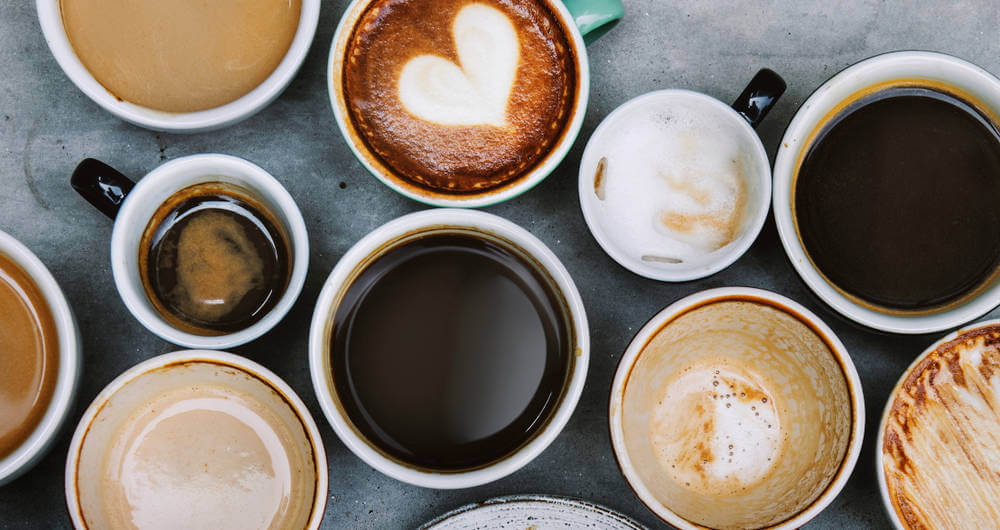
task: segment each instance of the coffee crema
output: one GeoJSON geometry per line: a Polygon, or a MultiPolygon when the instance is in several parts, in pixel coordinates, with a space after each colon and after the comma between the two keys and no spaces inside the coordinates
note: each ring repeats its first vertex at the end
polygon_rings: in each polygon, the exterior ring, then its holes
{"type": "Polygon", "coordinates": [[[331,342],[332,375],[338,399],[356,429],[384,454],[409,466],[442,471],[461,471],[488,465],[516,451],[544,428],[560,403],[573,362],[573,338],[566,307],[549,280],[523,254],[506,243],[478,233],[450,232],[416,235],[385,251],[359,272],[341,298],[335,314],[331,342]]]}
{"type": "Polygon", "coordinates": [[[0,460],[10,455],[28,439],[38,426],[49,407],[57,380],[59,365],[59,346],[55,321],[43,294],[27,272],[7,256],[0,254],[0,368],[0,460]]]}
{"type": "Polygon", "coordinates": [[[540,164],[559,141],[573,113],[577,95],[576,54],[568,32],[544,0],[374,0],[361,14],[346,46],[342,75],[345,104],[355,131],[373,156],[394,175],[421,189],[450,194],[475,193],[497,188],[520,178],[540,164]]]}
{"type": "Polygon", "coordinates": [[[817,133],[803,159],[794,184],[794,214],[803,247],[817,268],[834,286],[880,311],[924,312],[938,310],[963,301],[996,278],[1000,265],[1000,216],[995,200],[1000,194],[1000,135],[995,124],[971,103],[941,88],[906,84],[879,89],[849,104],[817,133]]]}
{"type": "Polygon", "coordinates": [[[882,468],[892,508],[905,528],[994,528],[1000,519],[1000,481],[997,442],[1000,438],[1000,325],[994,324],[960,332],[956,338],[938,346],[909,371],[893,395],[883,427],[882,468]]]}
{"type": "Polygon", "coordinates": [[[287,287],[291,268],[291,256],[286,235],[270,211],[246,190],[233,185],[217,182],[191,186],[172,195],[155,212],[143,234],[139,247],[139,269],[146,294],[161,316],[178,329],[200,335],[219,335],[239,331],[256,323],[275,306],[287,287]]]}
{"type": "Polygon", "coordinates": [[[237,0],[215,1],[193,0],[60,0],[63,24],[68,38],[78,58],[99,83],[118,98],[144,107],[167,112],[192,112],[218,107],[244,96],[266,80],[284,58],[298,29],[302,0],[237,0]]]}

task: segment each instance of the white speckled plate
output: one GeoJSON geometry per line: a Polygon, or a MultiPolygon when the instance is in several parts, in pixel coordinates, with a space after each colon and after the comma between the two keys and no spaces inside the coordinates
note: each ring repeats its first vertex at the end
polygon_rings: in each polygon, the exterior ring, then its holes
{"type": "Polygon", "coordinates": [[[600,506],[584,501],[561,497],[534,495],[518,495],[491,499],[480,503],[467,505],[447,513],[425,524],[422,530],[492,530],[496,529],[515,530],[535,530],[593,528],[612,530],[643,530],[643,526],[623,515],[600,506]]]}

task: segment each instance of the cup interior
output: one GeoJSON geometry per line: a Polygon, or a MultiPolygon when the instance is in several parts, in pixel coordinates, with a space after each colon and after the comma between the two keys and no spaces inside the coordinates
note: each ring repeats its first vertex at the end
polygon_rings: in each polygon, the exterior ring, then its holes
{"type": "Polygon", "coordinates": [[[860,381],[842,345],[825,326],[791,301],[750,289],[696,295],[664,310],[642,329],[626,351],[612,387],[611,425],[614,450],[627,480],[648,507],[667,522],[682,528],[796,528],[817,514],[841,490],[858,456],[863,428],[863,407],[860,403],[860,381]]]}
{"type": "Polygon", "coordinates": [[[289,310],[301,291],[308,265],[308,241],[304,221],[295,202],[282,185],[263,169],[243,159],[224,155],[194,155],[173,160],[158,167],[141,179],[127,196],[115,221],[111,244],[112,266],[116,285],[127,307],[141,323],[161,338],[187,347],[217,349],[242,344],[260,336],[276,324],[289,310]],[[204,336],[178,330],[162,317],[147,296],[139,270],[139,250],[144,232],[160,205],[175,193],[192,185],[219,182],[237,187],[247,192],[271,213],[288,239],[291,258],[291,273],[283,295],[267,315],[246,329],[225,335],[204,336]]]}
{"type": "Polygon", "coordinates": [[[368,147],[358,132],[347,108],[347,103],[343,88],[343,66],[349,42],[355,26],[373,0],[352,0],[341,18],[333,38],[328,63],[327,78],[329,95],[335,119],[342,136],[355,156],[370,173],[391,189],[409,198],[431,206],[477,208],[502,202],[524,193],[539,183],[557,167],[572,146],[582,125],[587,106],[589,93],[589,66],[585,44],[574,19],[562,2],[555,0],[544,0],[565,31],[572,47],[577,75],[575,103],[564,130],[547,155],[536,165],[535,169],[513,181],[491,189],[476,193],[449,194],[417,186],[398,176],[368,147]]]}
{"type": "MultiPolygon", "coordinates": [[[[666,281],[685,281],[708,276],[730,265],[751,246],[766,219],[771,191],[771,173],[768,156],[759,137],[751,126],[729,106],[709,96],[692,91],[672,89],[651,92],[632,99],[618,107],[604,119],[589,139],[581,161],[578,186],[580,204],[589,229],[606,253],[622,266],[644,277],[666,281]],[[702,120],[706,125],[691,125],[696,134],[685,135],[703,142],[711,138],[719,138],[716,144],[739,152],[738,165],[745,188],[745,203],[741,221],[730,241],[719,248],[694,258],[678,260],[655,260],[650,257],[660,249],[650,248],[632,236],[654,225],[663,205],[648,201],[633,204],[625,196],[600,198],[599,191],[609,187],[610,165],[616,162],[629,163],[638,159],[646,173],[630,172],[636,180],[642,180],[652,190],[666,185],[666,176],[656,172],[658,158],[665,151],[683,153],[684,146],[649,146],[628,160],[614,161],[609,157],[609,145],[627,140],[630,146],[649,140],[636,136],[635,121],[647,121],[650,115],[663,117],[664,122],[702,120]],[[602,159],[608,165],[599,169],[602,159]],[[630,215],[622,216],[622,210],[627,210],[630,215]]],[[[713,149],[713,145],[697,143],[697,150],[713,149]]],[[[663,195],[651,191],[649,195],[663,195]]]]}
{"type": "MultiPolygon", "coordinates": [[[[327,462],[318,430],[304,405],[289,387],[265,368],[229,353],[192,351],[161,355],[128,370],[108,385],[85,412],[71,444],[66,471],[66,495],[71,517],[77,527],[107,528],[133,525],[193,524],[212,511],[223,511],[216,516],[227,522],[260,518],[265,521],[280,510],[287,514],[286,525],[317,529],[325,507],[327,484],[327,462]],[[212,449],[200,442],[195,452],[172,451],[167,447],[154,447],[165,460],[160,466],[150,456],[141,454],[139,440],[160,429],[170,429],[170,420],[187,411],[179,405],[165,405],[155,420],[137,429],[146,414],[156,416],[157,400],[179,389],[200,391],[199,406],[212,411],[212,394],[219,403],[235,403],[216,410],[234,410],[233,415],[252,427],[266,449],[272,467],[255,474],[236,456],[212,449]],[[290,487],[278,499],[258,484],[279,477],[290,487]],[[187,467],[193,470],[185,484],[170,484],[170,480],[187,467]],[[232,487],[230,503],[219,504],[219,488],[232,487]],[[133,480],[120,480],[116,473],[127,469],[133,480]],[[242,413],[242,406],[254,411],[252,415],[242,413]],[[209,495],[196,495],[203,486],[209,495]],[[256,494],[257,505],[248,500],[256,494]]],[[[212,435],[204,431],[197,438],[209,439],[212,435]]]]}
{"type": "Polygon", "coordinates": [[[148,129],[179,133],[205,132],[231,125],[251,116],[276,99],[295,75],[305,58],[313,39],[318,22],[321,0],[303,0],[298,29],[284,58],[266,80],[248,93],[236,100],[216,108],[188,113],[168,113],[141,106],[119,99],[101,85],[80,61],[67,37],[62,18],[60,0],[35,0],[40,24],[49,47],[60,66],[73,83],[92,100],[106,110],[126,121],[148,129]]]}
{"type": "Polygon", "coordinates": [[[13,480],[35,465],[47,451],[58,434],[74,398],[80,371],[80,344],[79,333],[74,317],[64,294],[47,268],[29,249],[11,236],[0,230],[0,252],[24,270],[36,285],[44,298],[52,315],[56,330],[58,347],[58,369],[55,386],[47,410],[34,430],[20,446],[0,461],[0,486],[13,480]]]}

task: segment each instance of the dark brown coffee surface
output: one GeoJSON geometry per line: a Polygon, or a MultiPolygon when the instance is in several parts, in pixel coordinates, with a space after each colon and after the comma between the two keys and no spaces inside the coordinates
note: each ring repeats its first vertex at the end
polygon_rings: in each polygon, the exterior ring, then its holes
{"type": "Polygon", "coordinates": [[[801,238],[809,257],[831,282],[848,293],[878,306],[896,310],[925,310],[957,301],[989,280],[1000,265],[1000,138],[994,125],[970,105],[955,96],[925,87],[893,87],[874,93],[848,107],[818,134],[802,163],[794,189],[795,213],[801,238]]]}
{"type": "Polygon", "coordinates": [[[147,228],[140,246],[140,268],[145,289],[153,304],[169,322],[185,331],[202,335],[217,335],[243,330],[264,317],[283,295],[291,269],[288,244],[277,223],[258,202],[236,191],[231,186],[199,185],[178,192],[161,206],[147,228]]]}
{"type": "Polygon", "coordinates": [[[411,465],[438,470],[460,470],[489,464],[515,451],[545,425],[558,404],[569,368],[572,348],[563,307],[537,271],[506,247],[467,234],[438,234],[407,242],[376,259],[355,279],[336,312],[332,342],[333,379],[342,404],[357,429],[384,452],[411,465]]]}
{"type": "Polygon", "coordinates": [[[369,150],[398,177],[421,188],[448,193],[468,193],[488,190],[519,179],[539,164],[562,136],[575,104],[577,76],[573,48],[563,27],[543,0],[489,0],[481,3],[467,0],[374,0],[359,20],[347,46],[343,70],[343,89],[351,121],[369,150]],[[470,4],[486,5],[502,12],[511,22],[517,35],[519,52],[514,80],[507,100],[505,125],[440,125],[409,113],[400,100],[398,84],[404,66],[415,57],[432,54],[460,66],[452,25],[459,11],[470,4]]]}
{"type": "Polygon", "coordinates": [[[4,458],[21,446],[35,430],[48,409],[58,376],[59,355],[57,331],[53,317],[42,293],[28,274],[8,257],[0,253],[0,459],[4,458]]]}

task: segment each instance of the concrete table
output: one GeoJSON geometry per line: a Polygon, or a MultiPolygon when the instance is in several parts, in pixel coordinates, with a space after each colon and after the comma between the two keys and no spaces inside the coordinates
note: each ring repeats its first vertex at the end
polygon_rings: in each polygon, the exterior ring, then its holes
{"type": "Polygon", "coordinates": [[[938,336],[898,336],[872,332],[842,319],[807,290],[789,264],[770,219],[750,251],[730,268],[703,280],[679,284],[661,283],[634,276],[607,257],[589,234],[577,205],[576,174],[584,143],[603,116],[628,98],[663,87],[691,88],[731,102],[758,68],[771,66],[788,81],[788,91],[758,130],[772,158],[789,118],[812,90],[841,68],[874,54],[897,49],[927,49],[951,53],[1000,74],[1000,4],[991,0],[927,3],[850,0],[839,2],[805,0],[680,2],[665,0],[627,0],[625,21],[589,48],[592,79],[588,116],[573,151],[544,183],[525,195],[487,210],[521,224],[548,244],[573,274],[588,310],[593,346],[589,379],[575,415],[557,440],[532,464],[504,479],[472,490],[436,491],[409,486],[379,474],[349,452],[330,429],[317,404],[308,375],[306,337],[317,292],[339,257],[366,232],[400,215],[424,208],[384,187],[359,165],[338,133],[329,107],[325,76],[329,44],[345,1],[324,2],[314,45],[299,75],[276,102],[244,123],[217,132],[187,136],[160,134],[125,124],[96,106],[72,85],[51,56],[39,29],[33,1],[9,0],[0,5],[0,228],[27,244],[46,263],[67,294],[82,327],[84,363],[78,398],[62,433],[47,457],[27,475],[0,489],[0,528],[69,528],[63,500],[63,473],[69,438],[84,408],[111,379],[141,360],[180,348],[157,339],[128,314],[113,285],[109,261],[110,222],[71,190],[67,179],[78,161],[86,156],[101,159],[136,178],[168,159],[199,152],[229,153],[255,161],[282,181],[299,204],[308,226],[313,252],[306,287],[288,317],[266,336],[234,351],[273,369],[299,393],[320,425],[329,458],[330,485],[325,528],[410,528],[460,505],[500,495],[539,492],[580,497],[620,511],[652,527],[665,526],[637,500],[618,471],[607,433],[608,390],[620,355],[638,327],[661,308],[683,296],[710,287],[744,285],[773,290],[801,302],[833,327],[850,351],[864,384],[868,423],[864,450],[851,480],[833,504],[809,525],[814,528],[887,527],[873,470],[875,430],[888,393],[907,364],[938,336]]]}

